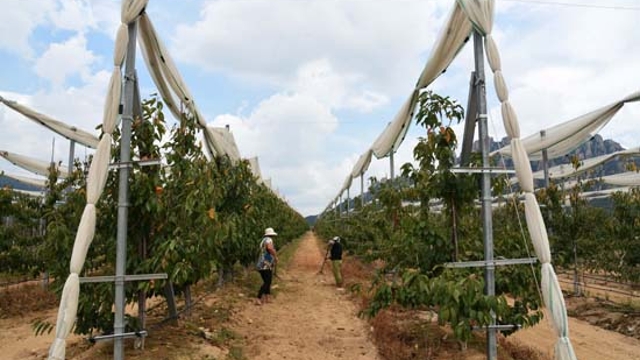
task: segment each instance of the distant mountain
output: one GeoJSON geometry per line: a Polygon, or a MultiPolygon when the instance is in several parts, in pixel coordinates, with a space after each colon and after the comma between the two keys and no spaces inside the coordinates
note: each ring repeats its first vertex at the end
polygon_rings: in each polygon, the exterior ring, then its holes
{"type": "Polygon", "coordinates": [[[310,226],[316,225],[315,224],[317,220],[318,215],[311,215],[306,217],[305,218],[305,219],[310,226]]]}
{"type": "MultiPolygon", "coordinates": [[[[614,140],[604,140],[600,135],[596,134],[589,140],[570,153],[562,157],[548,160],[548,167],[564,164],[569,164],[573,156],[577,155],[580,160],[582,160],[612,153],[626,149],[614,140]]],[[[626,160],[613,159],[610,161],[606,162],[596,176],[602,176],[620,173],[626,171],[626,160]]],[[[498,142],[491,139],[491,151],[497,150],[509,144],[509,138],[504,138],[498,142]]],[[[531,161],[532,171],[542,170],[542,161],[531,161]]],[[[511,158],[505,156],[504,160],[507,168],[513,168],[513,163],[511,158]]],[[[476,150],[478,145],[476,140],[473,145],[476,150]]],[[[635,157],[636,164],[638,163],[639,157],[635,157]]]]}
{"type": "Polygon", "coordinates": [[[13,189],[19,190],[32,191],[38,191],[42,190],[39,187],[27,184],[22,183],[16,180],[0,174],[0,188],[9,187],[13,189]]]}

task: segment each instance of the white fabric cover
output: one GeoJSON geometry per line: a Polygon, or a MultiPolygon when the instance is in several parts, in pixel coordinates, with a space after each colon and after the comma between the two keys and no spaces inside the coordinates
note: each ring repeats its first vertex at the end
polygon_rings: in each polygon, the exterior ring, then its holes
{"type": "Polygon", "coordinates": [[[75,322],[75,319],[77,312],[79,292],[79,278],[77,274],[70,274],[64,286],[61,298],[61,305],[58,312],[57,318],[55,339],[49,351],[49,355],[48,359],[53,360],[65,360],[65,352],[66,338],[72,329],[75,322]]]}
{"type": "Polygon", "coordinates": [[[77,231],[71,258],[70,263],[70,269],[71,273],[79,274],[82,269],[86,255],[90,245],[90,239],[93,239],[96,225],[96,210],[95,205],[89,204],[84,208],[79,227],[77,231]]]}
{"type": "Polygon", "coordinates": [[[163,100],[176,119],[180,119],[182,115],[179,105],[184,104],[190,112],[196,119],[203,132],[205,140],[205,148],[208,154],[216,153],[213,147],[214,140],[211,137],[211,132],[206,130],[207,124],[205,119],[197,107],[189,91],[166,48],[159,38],[155,30],[151,21],[146,14],[142,14],[139,19],[139,28],[140,32],[139,41],[143,55],[151,76],[163,100]]]}
{"type": "MultiPolygon", "coordinates": [[[[490,60],[490,65],[494,74],[494,82],[496,82],[496,91],[502,104],[503,114],[503,120],[507,133],[510,137],[513,148],[509,150],[512,154],[517,177],[525,194],[525,210],[527,226],[534,244],[535,251],[542,264],[542,291],[545,304],[551,314],[552,322],[558,338],[555,349],[555,359],[560,360],[576,360],[569,337],[566,309],[562,293],[552,265],[546,229],[533,190],[533,176],[527,154],[529,149],[526,140],[520,142],[519,135],[519,129],[515,112],[508,103],[508,93],[500,65],[500,56],[491,34],[493,20],[494,0],[458,0],[457,2],[473,23],[476,29],[485,36],[485,50],[490,60]]],[[[546,132],[549,134],[558,135],[554,132],[546,132]]]]}
{"type": "MultiPolygon", "coordinates": [[[[633,155],[640,154],[640,147],[637,147],[629,149],[623,150],[608,154],[582,160],[579,168],[575,169],[572,164],[563,164],[552,167],[548,169],[549,177],[551,179],[562,179],[576,176],[595,168],[604,163],[618,156],[633,155]]],[[[544,171],[540,170],[535,172],[533,175],[535,179],[544,179],[544,171]]]]}
{"type": "Polygon", "coordinates": [[[351,175],[348,175],[345,180],[343,184],[343,186],[341,190],[340,189],[340,194],[341,194],[345,191],[347,191],[351,186],[353,177],[352,179],[351,175]]]}
{"type": "MultiPolygon", "coordinates": [[[[547,149],[548,158],[552,159],[569,153],[595,134],[610,121],[613,116],[628,102],[640,101],[640,92],[636,92],[620,100],[568,121],[546,129],[544,139],[539,132],[531,135],[522,140],[530,160],[541,160],[542,157],[541,150],[547,149]]],[[[499,153],[502,155],[509,156],[511,152],[510,146],[508,145],[492,153],[492,155],[499,153]]]]}
{"type": "Polygon", "coordinates": [[[360,156],[351,173],[351,177],[354,178],[358,177],[364,174],[368,169],[371,162],[372,157],[372,153],[373,153],[371,149],[368,149],[365,153],[360,156]]]}
{"type": "Polygon", "coordinates": [[[633,171],[627,172],[602,177],[600,180],[607,184],[619,186],[640,186],[640,173],[633,171]]]}
{"type": "Polygon", "coordinates": [[[91,148],[96,148],[98,141],[98,137],[90,133],[52,118],[11,100],[5,99],[0,96],[0,101],[10,108],[30,119],[42,125],[60,135],[70,140],[91,148]]]}
{"type": "Polygon", "coordinates": [[[44,179],[32,178],[18,175],[3,173],[2,175],[25,184],[35,186],[42,188],[46,187],[46,179],[44,179]]]}
{"type": "Polygon", "coordinates": [[[147,6],[148,0],[123,0],[121,8],[121,24],[128,24],[135,20],[141,13],[145,8],[147,6]]]}
{"type": "MultiPolygon", "coordinates": [[[[2,150],[0,150],[0,155],[13,164],[23,169],[31,172],[35,174],[43,176],[48,177],[51,163],[35,159],[22,155],[17,154],[2,150]]],[[[61,178],[66,178],[68,173],[67,168],[61,165],[56,165],[58,172],[58,176],[61,178]]]]}
{"type": "Polygon", "coordinates": [[[147,4],[147,0],[122,0],[122,14],[123,24],[118,28],[114,48],[114,68],[106,96],[102,122],[103,132],[92,161],[87,179],[86,192],[87,203],[83,212],[77,231],[70,262],[70,274],[65,283],[59,307],[56,329],[56,337],[49,350],[49,360],[64,360],[65,354],[66,339],[76,319],[79,295],[79,275],[82,270],[86,255],[95,235],[96,215],[96,204],[104,188],[108,174],[108,166],[111,155],[111,148],[112,134],[119,121],[119,107],[121,102],[122,86],[122,66],[129,39],[122,33],[128,31],[126,24],[135,20],[147,4]]]}
{"type": "Polygon", "coordinates": [[[416,88],[421,89],[428,86],[438,77],[443,73],[450,64],[461,49],[472,31],[472,25],[468,18],[462,10],[460,6],[456,3],[437,39],[428,61],[419,78],[416,88]]]}
{"type": "Polygon", "coordinates": [[[108,175],[108,167],[111,156],[111,142],[112,138],[110,134],[104,134],[100,142],[100,143],[91,163],[88,175],[87,188],[87,192],[86,196],[88,204],[93,204],[97,203],[106,183],[108,175]]]}
{"type": "Polygon", "coordinates": [[[391,152],[395,152],[403,141],[411,123],[418,98],[418,91],[415,89],[404,103],[392,122],[389,123],[385,129],[374,142],[371,148],[374,154],[378,159],[390,156],[391,152]]]}
{"type": "Polygon", "coordinates": [[[213,127],[209,126],[206,129],[210,136],[211,142],[210,147],[214,149],[217,156],[228,156],[230,160],[235,163],[241,159],[240,154],[234,138],[232,133],[228,129],[224,127],[213,127]]]}
{"type": "Polygon", "coordinates": [[[420,76],[414,89],[393,120],[378,137],[371,147],[377,159],[390,156],[391,152],[397,150],[403,141],[413,118],[413,113],[418,99],[419,91],[429,85],[446,70],[465,43],[471,33],[472,25],[460,7],[456,5],[451,13],[432,50],[431,55],[420,76]]]}
{"type": "Polygon", "coordinates": [[[511,142],[513,146],[513,160],[517,178],[520,180],[522,190],[525,192],[533,192],[534,189],[532,173],[528,158],[520,139],[514,138],[511,142]]]}
{"type": "Polygon", "coordinates": [[[253,157],[248,159],[250,167],[251,170],[253,175],[257,178],[257,179],[259,183],[262,179],[261,171],[258,159],[258,157],[253,157]]]}
{"type": "Polygon", "coordinates": [[[525,199],[525,212],[526,222],[537,257],[539,258],[541,263],[550,263],[551,259],[550,250],[546,228],[537,200],[534,194],[530,192],[524,193],[525,199]]]}

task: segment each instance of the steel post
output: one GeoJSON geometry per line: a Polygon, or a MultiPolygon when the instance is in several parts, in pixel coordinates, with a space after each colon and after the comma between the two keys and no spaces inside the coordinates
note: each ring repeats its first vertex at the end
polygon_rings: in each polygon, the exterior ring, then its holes
{"type": "MultiPolygon", "coordinates": [[[[119,168],[119,182],[117,226],[116,266],[115,271],[115,306],[114,333],[115,337],[114,344],[114,360],[124,360],[123,338],[118,336],[124,333],[125,325],[124,321],[125,299],[124,287],[125,283],[128,218],[128,186],[130,165],[119,168]]],[[[130,151],[131,133],[131,127],[133,120],[135,87],[136,83],[135,60],[137,25],[137,21],[128,24],[129,40],[126,57],[125,67],[122,124],[120,148],[120,162],[129,164],[131,157],[130,151]]]]}
{"type": "MultiPolygon", "coordinates": [[[[481,147],[483,167],[487,169],[490,165],[489,158],[490,145],[488,131],[484,62],[483,36],[474,30],[474,53],[475,63],[477,104],[478,120],[479,142],[481,147]]],[[[485,294],[490,296],[495,295],[495,265],[491,264],[494,258],[492,216],[491,177],[490,173],[483,173],[482,178],[482,207],[483,227],[485,259],[488,263],[485,269],[485,294]]],[[[487,329],[487,360],[497,360],[497,346],[495,326],[496,322],[494,313],[492,316],[491,324],[487,329]]]]}

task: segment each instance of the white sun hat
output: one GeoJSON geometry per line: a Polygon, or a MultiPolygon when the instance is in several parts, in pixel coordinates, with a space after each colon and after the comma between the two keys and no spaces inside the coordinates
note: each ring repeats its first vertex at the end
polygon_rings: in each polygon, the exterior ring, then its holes
{"type": "Polygon", "coordinates": [[[273,228],[268,228],[264,230],[266,231],[265,232],[264,236],[277,236],[277,234],[274,230],[273,228]]]}

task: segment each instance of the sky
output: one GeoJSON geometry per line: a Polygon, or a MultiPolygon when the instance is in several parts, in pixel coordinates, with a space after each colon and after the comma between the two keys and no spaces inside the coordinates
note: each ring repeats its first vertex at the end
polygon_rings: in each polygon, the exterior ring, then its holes
{"type": "MultiPolygon", "coordinates": [[[[454,2],[449,0],[149,0],[147,11],[208,123],[215,126],[229,125],[243,157],[258,157],[263,175],[294,209],[305,215],[318,214],[335,198],[360,155],[365,152],[393,118],[415,84],[454,2]]],[[[640,45],[638,27],[640,20],[640,0],[496,0],[494,36],[501,54],[503,71],[512,103],[517,112],[523,137],[586,113],[640,90],[640,45]]],[[[15,100],[69,124],[93,132],[101,119],[112,64],[113,44],[120,17],[120,0],[2,0],[0,19],[0,96],[15,100]]],[[[0,149],[40,159],[67,162],[69,142],[0,104],[0,149]]],[[[470,73],[474,67],[470,41],[445,73],[430,86],[434,92],[452,97],[465,107],[470,73]]],[[[625,148],[640,146],[640,103],[627,104],[599,134],[620,142],[625,148]]],[[[489,134],[496,139],[505,136],[492,81],[488,81],[489,134]]],[[[395,156],[396,174],[401,164],[412,161],[412,150],[424,130],[414,125],[395,156]]],[[[157,92],[140,55],[137,61],[143,98],[157,92]]],[[[389,159],[374,159],[364,178],[390,176],[389,159]]],[[[0,171],[21,176],[29,174],[0,158],[0,171]]],[[[350,195],[359,195],[361,183],[354,179],[350,195]]],[[[77,145],[76,156],[83,157],[93,152],[77,145]]]]}

